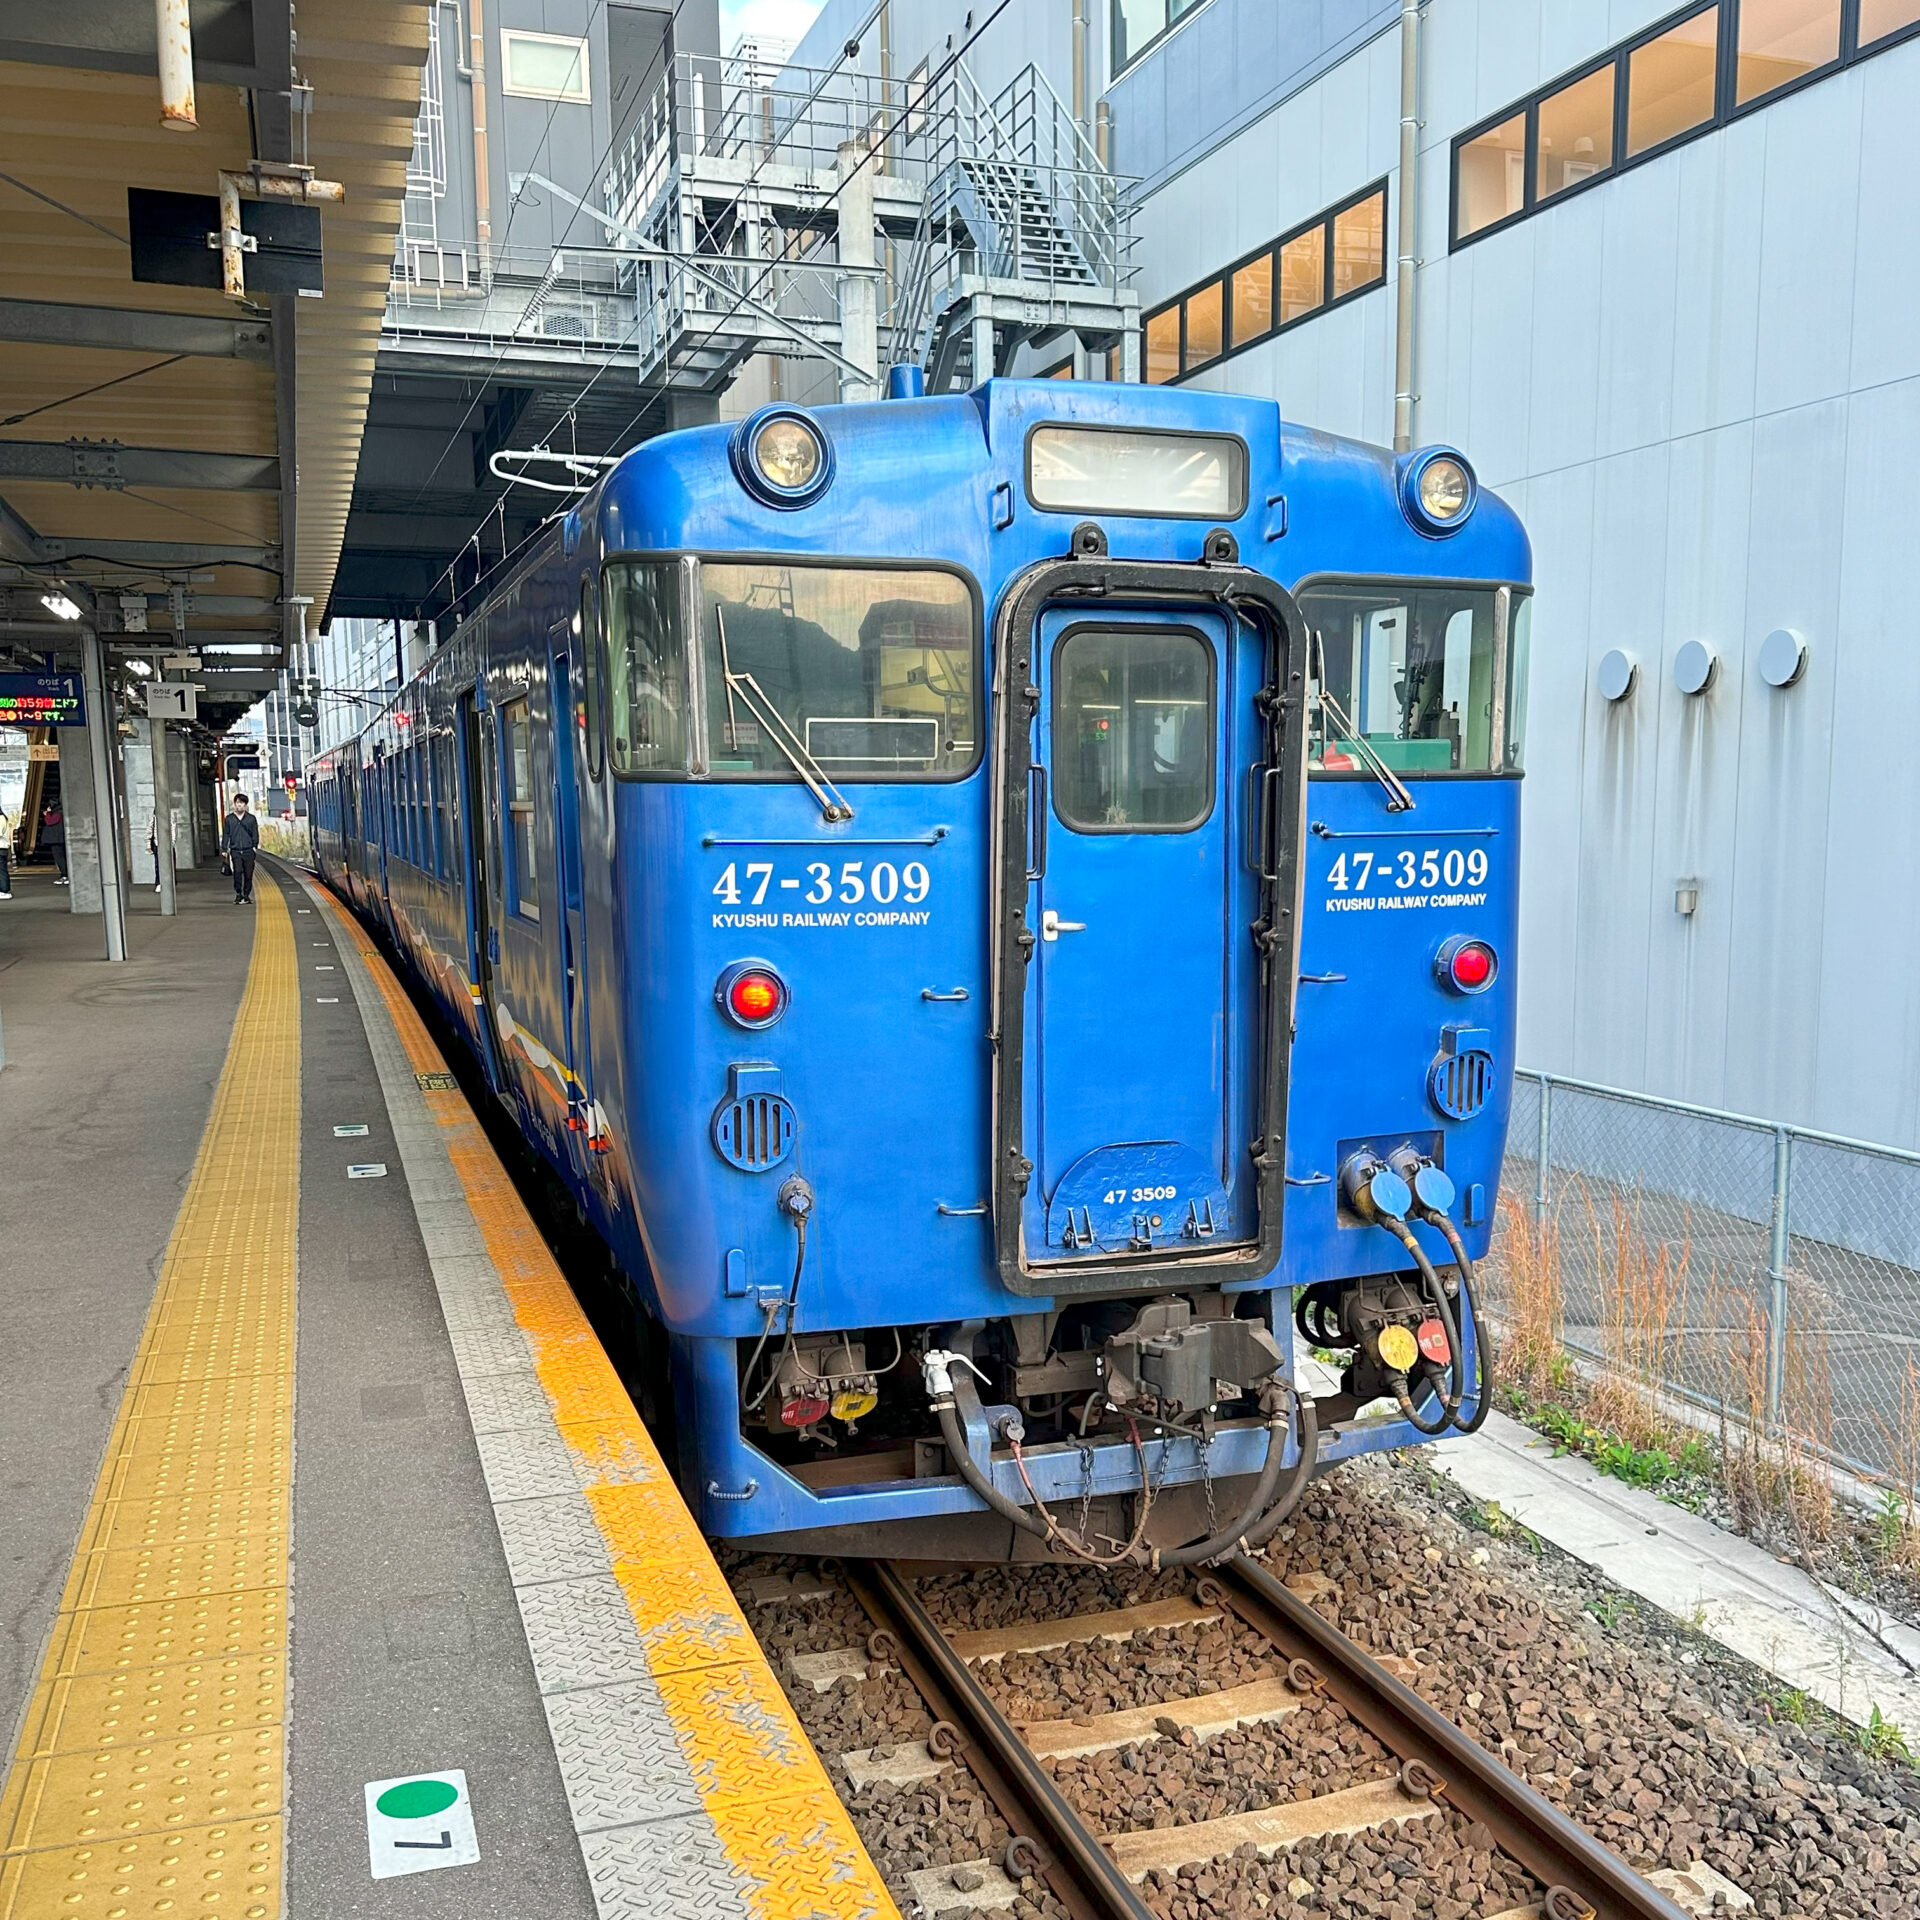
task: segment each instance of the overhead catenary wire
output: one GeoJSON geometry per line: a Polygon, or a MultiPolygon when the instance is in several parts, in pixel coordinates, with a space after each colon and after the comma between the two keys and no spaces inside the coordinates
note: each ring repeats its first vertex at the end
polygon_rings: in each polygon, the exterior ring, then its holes
{"type": "MultiPolygon", "coordinates": [[[[924,104],[981,37],[1011,5],[1013,0],[999,0],[991,13],[925,78],[917,94],[908,101],[880,133],[869,141],[867,151],[819,205],[819,213],[832,208],[855,178],[884,151],[912,114],[924,110],[924,104]]],[[[769,276],[788,263],[776,260],[764,264],[756,278],[737,295],[733,305],[697,337],[695,348],[708,342],[739,313],[743,305],[757,293],[769,276]]],[[[647,400],[609,444],[615,445],[645,414],[652,402],[647,400]]],[[[757,176],[758,167],[740,192],[757,176]]],[[[739,194],[731,205],[738,206],[739,194]]]]}
{"type": "MultiPolygon", "coordinates": [[[[497,511],[501,510],[502,503],[496,503],[480,520],[457,551],[454,557],[430,585],[424,598],[430,598],[443,582],[452,583],[461,559],[469,547],[475,545],[479,534],[497,511]]],[[[882,5],[876,5],[862,24],[860,30],[845,43],[840,56],[827,71],[821,82],[808,97],[807,106],[817,99],[829,79],[840,70],[841,65],[858,50],[861,36],[878,16],[882,5]]],[[[566,417],[571,418],[575,416],[579,407],[592,391],[612,363],[611,356],[597,368],[587,381],[569,400],[564,411],[566,417]]],[[[611,445],[617,446],[626,433],[632,429],[651,407],[664,389],[655,389],[648,393],[641,406],[629,419],[614,436],[611,445]]],[[[769,154],[759,157],[729,204],[728,213],[738,208],[741,199],[757,180],[770,158],[769,154]]],[[[479,399],[478,391],[462,418],[428,475],[429,482],[464,427],[479,399]]],[[[516,547],[509,552],[503,552],[498,567],[505,567],[522,552],[539,531],[537,527],[516,547]]],[[[577,202],[556,248],[556,252],[563,248],[567,237],[571,232],[573,223],[586,208],[577,202]]],[[[634,320],[615,347],[616,353],[623,349],[637,332],[641,323],[640,315],[636,312],[634,320]]],[[[615,134],[594,164],[593,172],[597,173],[611,153],[619,135],[615,134]]],[[[537,290],[521,317],[521,323],[516,323],[515,338],[518,333],[518,326],[524,322],[536,302],[545,294],[544,283],[542,288],[537,290]]],[[[723,325],[738,312],[740,304],[737,300],[735,305],[715,326],[723,325]]],[[[822,203],[822,210],[831,205],[838,196],[838,189],[822,203]]],[[[416,506],[427,490],[424,483],[413,501],[416,506]]],[[[504,346],[492,365],[496,368],[504,358],[506,351],[504,346]]],[[[686,4],[686,0],[678,0],[674,15],[676,20],[681,7],[686,4]]],[[[476,587],[484,576],[484,567],[473,582],[476,587]]],[[[491,367],[488,376],[482,376],[480,392],[484,391],[485,379],[491,375],[491,367]]],[[[701,336],[702,341],[711,337],[711,330],[701,336]]],[[[923,88],[919,99],[924,100],[927,88],[923,88]]],[[[504,547],[504,516],[502,516],[503,540],[504,547]]],[[[519,202],[517,197],[513,206],[518,207],[519,202]]],[[[1002,0],[1002,9],[1009,1],[1002,0]]],[[[510,227],[512,214],[510,209],[509,222],[510,227]]],[[[663,40],[663,46],[668,42],[663,40]]]]}
{"type": "MultiPolygon", "coordinates": [[[[998,4],[928,75],[916,93],[868,144],[868,150],[848,173],[822,201],[817,211],[824,213],[835,205],[855,177],[877,158],[911,115],[923,109],[927,100],[985,33],[1007,10],[1013,0],[998,0],[998,4]]],[[[741,310],[770,276],[787,263],[776,260],[764,264],[752,282],[736,294],[733,304],[696,338],[696,348],[714,338],[741,310]]],[[[451,584],[462,557],[477,540],[489,520],[501,511],[501,504],[497,503],[481,517],[449,563],[430,584],[423,599],[431,598],[443,582],[451,584]]],[[[617,448],[624,437],[649,411],[664,389],[656,388],[645,395],[640,406],[612,438],[608,447],[617,448]]],[[[502,554],[493,571],[497,573],[519,558],[538,536],[544,521],[511,550],[502,554]]],[[[575,411],[605,371],[603,364],[568,403],[565,411],[575,411]]],[[[767,163],[767,156],[761,156],[729,205],[735,207],[767,163]]],[[[436,470],[479,402],[478,393],[429,474],[436,470]]],[[[851,39],[829,73],[837,72],[843,61],[858,50],[859,40],[851,39]]],[[[622,346],[638,328],[638,319],[621,342],[622,346]]],[[[486,576],[484,568],[473,583],[476,588],[486,576]]],[[[876,7],[868,17],[868,22],[877,17],[880,9],[876,7]]],[[[675,18],[686,0],[678,0],[675,11],[675,18]]],[[[493,364],[498,365],[505,355],[504,348],[493,364]]],[[[611,152],[611,141],[601,157],[611,152]]],[[[424,496],[424,484],[415,501],[424,496]]],[[[582,209],[576,207],[574,219],[582,209]]],[[[571,218],[566,231],[571,232],[571,218]]]]}
{"type": "MultiPolygon", "coordinates": [[[[501,348],[479,379],[465,412],[447,439],[409,505],[417,508],[479,405],[490,379],[504,362],[513,342],[520,338],[520,330],[549,289],[544,275],[501,348]]],[[[528,192],[524,184],[521,192],[510,197],[505,225],[495,246],[496,258],[505,251],[517,213],[528,192]]],[[[597,176],[631,122],[631,117],[611,130],[608,142],[588,170],[588,181],[597,176]]],[[[676,0],[659,43],[662,56],[673,45],[674,31],[688,0],[676,0]]],[[[541,139],[533,151],[536,161],[545,149],[560,101],[557,97],[550,107],[541,139]]],[[[563,250],[581,210],[576,206],[554,247],[556,253],[563,250]]],[[[583,40],[604,11],[608,0],[595,0],[582,36],[583,40]]],[[[644,103],[652,80],[654,62],[650,59],[645,76],[635,96],[644,103]]]]}

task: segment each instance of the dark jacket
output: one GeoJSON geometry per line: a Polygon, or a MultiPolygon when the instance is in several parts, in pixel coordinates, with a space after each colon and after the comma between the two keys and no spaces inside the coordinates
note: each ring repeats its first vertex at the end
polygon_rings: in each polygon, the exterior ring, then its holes
{"type": "Polygon", "coordinates": [[[257,852],[260,841],[258,821],[251,813],[244,816],[230,812],[225,819],[221,842],[221,851],[229,854],[257,852]]]}
{"type": "Polygon", "coordinates": [[[63,813],[49,807],[43,814],[38,839],[41,846],[65,844],[66,832],[63,813]]]}

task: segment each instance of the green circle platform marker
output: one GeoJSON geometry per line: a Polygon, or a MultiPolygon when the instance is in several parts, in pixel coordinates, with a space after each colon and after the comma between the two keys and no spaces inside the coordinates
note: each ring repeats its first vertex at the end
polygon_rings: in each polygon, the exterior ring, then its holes
{"type": "Polygon", "coordinates": [[[415,1779],[394,1785],[378,1796],[375,1805],[380,1813],[394,1819],[421,1819],[440,1813],[456,1803],[459,1791],[450,1783],[436,1779],[415,1779]]]}

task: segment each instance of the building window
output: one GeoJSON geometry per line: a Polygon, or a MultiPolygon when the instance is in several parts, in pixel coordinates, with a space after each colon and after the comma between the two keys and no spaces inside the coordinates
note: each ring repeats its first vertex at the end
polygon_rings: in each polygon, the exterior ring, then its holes
{"type": "Polygon", "coordinates": [[[514,912],[534,921],[539,919],[537,872],[534,837],[533,774],[531,760],[532,734],[528,702],[521,698],[502,707],[505,751],[511,872],[510,897],[514,912]]]}
{"type": "Polygon", "coordinates": [[[1223,284],[1217,280],[1186,296],[1186,335],[1183,356],[1183,371],[1191,372],[1220,357],[1225,348],[1223,284]]]}
{"type": "Polygon", "coordinates": [[[1231,278],[1231,337],[1237,343],[1262,337],[1273,329],[1273,255],[1264,253],[1235,271],[1231,278]]]}
{"type": "Polygon", "coordinates": [[[1323,225],[1314,227],[1282,243],[1278,251],[1281,288],[1280,324],[1285,325],[1317,310],[1324,302],[1326,259],[1325,232],[1323,225]]]}
{"type": "Polygon", "coordinates": [[[1735,104],[1744,104],[1774,92],[1839,59],[1841,47],[1841,0],[1739,0],[1735,84],[1735,104]]]}
{"type": "Polygon", "coordinates": [[[1523,111],[1461,143],[1456,152],[1456,198],[1455,239],[1468,237],[1521,212],[1525,203],[1526,115],[1523,111]]]}
{"type": "Polygon", "coordinates": [[[502,88],[506,94],[584,103],[590,99],[587,43],[583,39],[514,30],[501,31],[503,66],[502,88]]]}
{"type": "Polygon", "coordinates": [[[1144,379],[1149,383],[1160,384],[1176,379],[1181,370],[1180,348],[1181,308],[1178,302],[1147,317],[1144,325],[1145,341],[1144,379]]]}
{"type": "Polygon", "coordinates": [[[1596,175],[1612,164],[1613,148],[1615,68],[1611,63],[1542,99],[1537,110],[1534,189],[1537,202],[1545,200],[1596,175]]]}
{"type": "Polygon", "coordinates": [[[1636,157],[1711,122],[1714,114],[1718,23],[1718,6],[1713,6],[1634,48],[1627,56],[1626,158],[1636,157]]]}
{"type": "Polygon", "coordinates": [[[1271,337],[1304,318],[1385,284],[1386,184],[1380,182],[1146,315],[1143,378],[1150,384],[1168,383],[1271,337]]]}
{"type": "Polygon", "coordinates": [[[1557,80],[1454,140],[1452,245],[1458,246],[1607,175],[1844,65],[1920,32],[1920,0],[1713,0],[1615,47],[1584,71],[1557,80]]]}
{"type": "Polygon", "coordinates": [[[1863,51],[1871,48],[1878,42],[1900,32],[1920,27],[1920,0],[1860,0],[1857,36],[1858,47],[1863,51]]]}
{"type": "Polygon", "coordinates": [[[1382,283],[1385,277],[1384,242],[1385,191],[1383,187],[1332,216],[1331,280],[1328,291],[1329,302],[1335,302],[1382,283]]]}
{"type": "Polygon", "coordinates": [[[1200,4],[1200,0],[1110,0],[1111,71],[1115,76],[1138,59],[1151,45],[1200,4]]]}

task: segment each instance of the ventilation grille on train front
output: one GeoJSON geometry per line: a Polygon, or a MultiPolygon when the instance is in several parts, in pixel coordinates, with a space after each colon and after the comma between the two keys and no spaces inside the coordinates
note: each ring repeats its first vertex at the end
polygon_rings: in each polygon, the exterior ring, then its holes
{"type": "Polygon", "coordinates": [[[1456,1052],[1444,1052],[1435,1059],[1428,1075],[1428,1094],[1434,1106],[1449,1119],[1465,1120],[1479,1113],[1487,1103],[1494,1086],[1494,1062],[1490,1051],[1469,1048],[1456,1052]]]}
{"type": "Polygon", "coordinates": [[[751,1172],[764,1171],[782,1162],[793,1148],[796,1126],[793,1108],[781,1094],[765,1092],[748,1092],[722,1102],[712,1120],[712,1137],[716,1150],[732,1167],[751,1172]]]}

